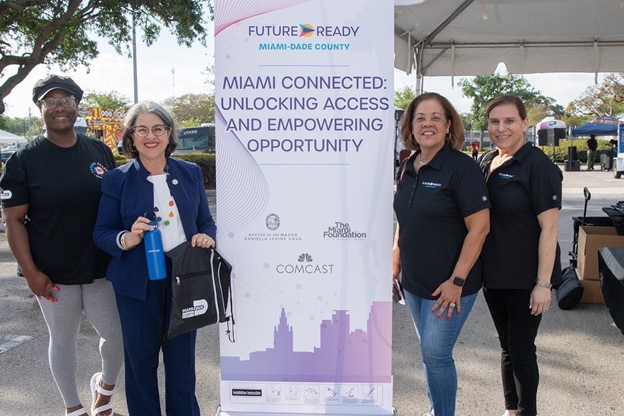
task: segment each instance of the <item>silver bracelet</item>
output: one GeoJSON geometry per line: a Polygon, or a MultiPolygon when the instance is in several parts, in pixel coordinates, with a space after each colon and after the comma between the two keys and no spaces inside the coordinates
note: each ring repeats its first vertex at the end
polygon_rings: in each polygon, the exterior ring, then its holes
{"type": "Polygon", "coordinates": [[[549,283],[542,280],[538,277],[537,277],[535,281],[537,285],[548,289],[552,289],[553,285],[549,283]]]}

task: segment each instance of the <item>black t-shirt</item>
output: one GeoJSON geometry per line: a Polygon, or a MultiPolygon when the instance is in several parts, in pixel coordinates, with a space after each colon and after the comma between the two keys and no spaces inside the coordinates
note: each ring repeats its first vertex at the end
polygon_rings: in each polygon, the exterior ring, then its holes
{"type": "Polygon", "coordinates": [[[115,167],[115,161],[109,148],[102,142],[79,135],[76,145],[68,148],[59,147],[43,137],[38,138],[14,154],[7,163],[0,182],[3,208],[29,204],[26,224],[31,252],[36,266],[56,284],[86,284],[105,276],[110,257],[95,246],[92,236],[101,195],[101,179],[105,172],[115,167]]]}
{"type": "MultiPolygon", "coordinates": [[[[402,270],[402,282],[405,289],[417,296],[428,299],[435,299],[431,295],[442,283],[450,278],[460,254],[467,232],[464,218],[490,206],[485,183],[477,165],[472,158],[445,145],[427,165],[421,167],[417,175],[414,169],[413,163],[417,153],[408,160],[404,174],[397,186],[394,202],[394,207],[399,226],[399,242],[402,270]]],[[[475,294],[481,287],[482,283],[480,262],[478,259],[468,275],[461,296],[475,294]]]]}
{"type": "MultiPolygon", "coordinates": [[[[563,173],[541,150],[527,143],[509,160],[492,172],[487,182],[492,207],[490,215],[490,232],[487,237],[482,252],[484,287],[492,289],[533,289],[538,270],[538,249],[541,230],[536,216],[552,208],[561,208],[563,173]]],[[[560,252],[558,244],[551,280],[561,274],[560,252]]]]}
{"type": "Polygon", "coordinates": [[[587,140],[587,146],[589,150],[594,151],[597,149],[598,144],[596,139],[591,138],[587,140]]]}

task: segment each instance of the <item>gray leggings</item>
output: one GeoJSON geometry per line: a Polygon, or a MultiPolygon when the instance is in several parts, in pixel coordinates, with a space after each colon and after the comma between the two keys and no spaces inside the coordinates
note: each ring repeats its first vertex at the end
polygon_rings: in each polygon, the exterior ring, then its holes
{"type": "Polygon", "coordinates": [[[82,312],[83,311],[100,336],[99,348],[102,359],[102,379],[107,384],[115,384],[123,362],[123,349],[121,328],[114,294],[111,283],[103,278],[96,280],[91,284],[77,285],[58,285],[61,291],[53,291],[58,300],[55,304],[42,298],[38,301],[50,333],[49,354],[49,359],[51,370],[65,404],[66,409],[80,404],[77,388],[77,340],[82,312]]]}

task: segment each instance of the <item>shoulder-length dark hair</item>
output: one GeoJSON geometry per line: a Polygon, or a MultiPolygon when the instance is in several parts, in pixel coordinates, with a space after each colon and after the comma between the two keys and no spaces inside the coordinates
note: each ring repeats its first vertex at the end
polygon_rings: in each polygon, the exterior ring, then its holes
{"type": "Polygon", "coordinates": [[[122,151],[125,156],[136,159],[139,155],[134,144],[133,132],[136,125],[136,121],[139,115],[149,113],[156,115],[162,120],[163,124],[169,128],[169,143],[165,152],[166,157],[170,156],[176,148],[178,143],[178,134],[174,120],[168,112],[160,105],[151,101],[143,101],[132,106],[127,112],[123,122],[124,128],[122,139],[122,151]]]}
{"type": "Polygon", "coordinates": [[[489,119],[489,115],[492,110],[496,107],[502,105],[514,105],[517,109],[520,116],[522,120],[527,120],[527,111],[525,106],[523,102],[519,97],[513,95],[505,94],[507,95],[502,95],[496,98],[489,103],[486,110],[486,118],[489,119]]]}
{"type": "Polygon", "coordinates": [[[439,103],[443,109],[446,119],[450,121],[449,135],[445,139],[454,150],[461,150],[465,140],[465,132],[463,123],[458,113],[450,102],[440,94],[431,92],[419,95],[408,105],[401,120],[401,130],[400,134],[406,148],[412,150],[419,150],[420,148],[413,135],[412,130],[416,109],[421,102],[429,100],[433,100],[439,103]]]}

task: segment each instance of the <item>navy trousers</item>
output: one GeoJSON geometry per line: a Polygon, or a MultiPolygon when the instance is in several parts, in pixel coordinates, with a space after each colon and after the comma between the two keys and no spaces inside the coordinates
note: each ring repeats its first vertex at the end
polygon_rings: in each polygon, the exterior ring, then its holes
{"type": "Polygon", "coordinates": [[[159,362],[159,354],[162,349],[165,372],[165,386],[166,416],[188,416],[201,415],[195,393],[196,378],[195,371],[195,354],[196,330],[180,335],[162,344],[163,332],[168,326],[171,304],[171,278],[158,281],[152,281],[148,283],[147,300],[143,301],[117,294],[116,299],[123,332],[125,365],[125,387],[129,416],[161,416],[161,412],[157,373],[159,362]]]}

